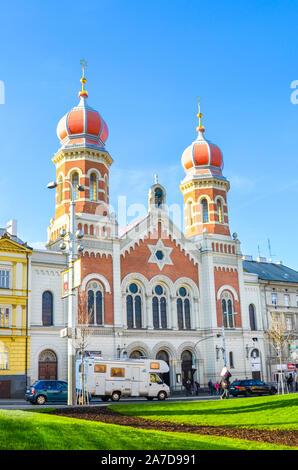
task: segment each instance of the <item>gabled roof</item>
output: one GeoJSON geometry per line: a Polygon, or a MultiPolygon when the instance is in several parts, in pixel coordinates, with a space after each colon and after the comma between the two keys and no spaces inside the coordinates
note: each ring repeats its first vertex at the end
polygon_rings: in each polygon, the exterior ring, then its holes
{"type": "Polygon", "coordinates": [[[0,228],[0,251],[23,251],[30,252],[34,249],[30,247],[28,247],[26,242],[22,241],[21,239],[16,236],[11,235],[4,229],[0,228]]]}
{"type": "Polygon", "coordinates": [[[289,282],[298,283],[298,272],[288,267],[281,264],[277,264],[273,263],[265,262],[250,261],[244,260],[243,263],[243,269],[245,272],[257,274],[259,279],[276,281],[285,282],[289,282]]]}
{"type": "Polygon", "coordinates": [[[161,223],[162,229],[166,236],[170,237],[177,247],[185,252],[185,255],[189,255],[189,259],[193,261],[196,265],[199,261],[199,250],[197,245],[192,241],[187,239],[178,227],[173,222],[165,211],[157,211],[159,210],[150,212],[144,217],[133,222],[119,231],[120,241],[121,239],[120,248],[120,253],[125,256],[125,253],[127,253],[142,241],[149,238],[157,229],[159,223],[161,223]]]}

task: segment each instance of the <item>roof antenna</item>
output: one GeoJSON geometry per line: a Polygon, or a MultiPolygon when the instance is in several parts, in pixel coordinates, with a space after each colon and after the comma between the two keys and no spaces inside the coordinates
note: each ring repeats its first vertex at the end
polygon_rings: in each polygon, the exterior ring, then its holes
{"type": "Polygon", "coordinates": [[[271,249],[270,239],[268,237],[267,241],[268,239],[268,244],[269,256],[269,258],[270,256],[269,261],[272,262],[272,259],[275,255],[272,254],[271,249]]]}

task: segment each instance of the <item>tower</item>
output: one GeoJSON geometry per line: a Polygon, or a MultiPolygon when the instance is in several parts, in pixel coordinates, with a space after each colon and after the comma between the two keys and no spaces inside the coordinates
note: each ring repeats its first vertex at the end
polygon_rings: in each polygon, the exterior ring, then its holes
{"type": "Polygon", "coordinates": [[[180,189],[184,197],[185,233],[187,239],[205,233],[230,237],[230,233],[228,219],[227,195],[230,185],[226,178],[222,175],[223,163],[223,158],[221,150],[216,145],[205,139],[204,134],[205,130],[201,123],[202,116],[199,103],[199,125],[196,130],[198,134],[197,139],[182,153],[182,162],[186,175],[180,186],[180,189]]]}
{"type": "Polygon", "coordinates": [[[56,193],[55,216],[51,221],[48,231],[47,247],[54,248],[62,229],[68,232],[70,204],[72,197],[76,202],[76,214],[77,228],[82,230],[85,236],[101,238],[112,236],[115,225],[114,217],[109,212],[109,169],[113,161],[105,147],[108,136],[108,128],[102,116],[87,103],[88,93],[85,88],[86,81],[85,74],[86,62],[80,62],[83,66],[83,74],[81,80],[82,87],[79,93],[79,103],[63,116],[60,120],[57,127],[57,135],[60,141],[60,148],[52,159],[56,167],[56,178],[57,186],[56,193]],[[84,187],[84,191],[79,191],[80,186],[84,187]]]}

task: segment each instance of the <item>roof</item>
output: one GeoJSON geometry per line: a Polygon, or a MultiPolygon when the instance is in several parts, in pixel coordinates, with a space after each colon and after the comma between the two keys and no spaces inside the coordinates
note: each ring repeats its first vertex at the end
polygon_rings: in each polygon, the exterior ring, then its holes
{"type": "Polygon", "coordinates": [[[244,260],[243,263],[243,269],[245,272],[257,274],[259,279],[276,281],[287,282],[291,282],[298,283],[298,272],[288,267],[281,264],[277,264],[273,263],[265,262],[250,261],[244,260]]]}
{"type": "MultiPolygon", "coordinates": [[[[13,241],[15,241],[15,242],[20,244],[21,245],[25,245],[25,242],[21,240],[21,239],[16,236],[14,236],[8,233],[7,231],[8,230],[4,228],[0,228],[0,237],[1,237],[5,234],[7,234],[9,238],[13,241]]],[[[30,248],[29,246],[28,248],[30,248]]]]}

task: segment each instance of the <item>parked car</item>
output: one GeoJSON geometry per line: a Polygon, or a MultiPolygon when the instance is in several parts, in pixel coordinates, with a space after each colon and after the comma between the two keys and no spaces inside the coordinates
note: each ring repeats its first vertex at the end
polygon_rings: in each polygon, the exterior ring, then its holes
{"type": "Polygon", "coordinates": [[[258,380],[239,380],[233,382],[230,387],[230,394],[234,396],[243,395],[247,396],[258,395],[265,395],[267,394],[272,395],[277,393],[277,389],[271,385],[258,380]]]}
{"type": "MultiPolygon", "coordinates": [[[[68,397],[68,386],[67,382],[63,381],[55,380],[39,380],[34,383],[26,392],[25,397],[26,400],[34,404],[43,405],[47,402],[63,403],[67,403],[68,397]]],[[[92,396],[89,393],[89,402],[92,396]]]]}

